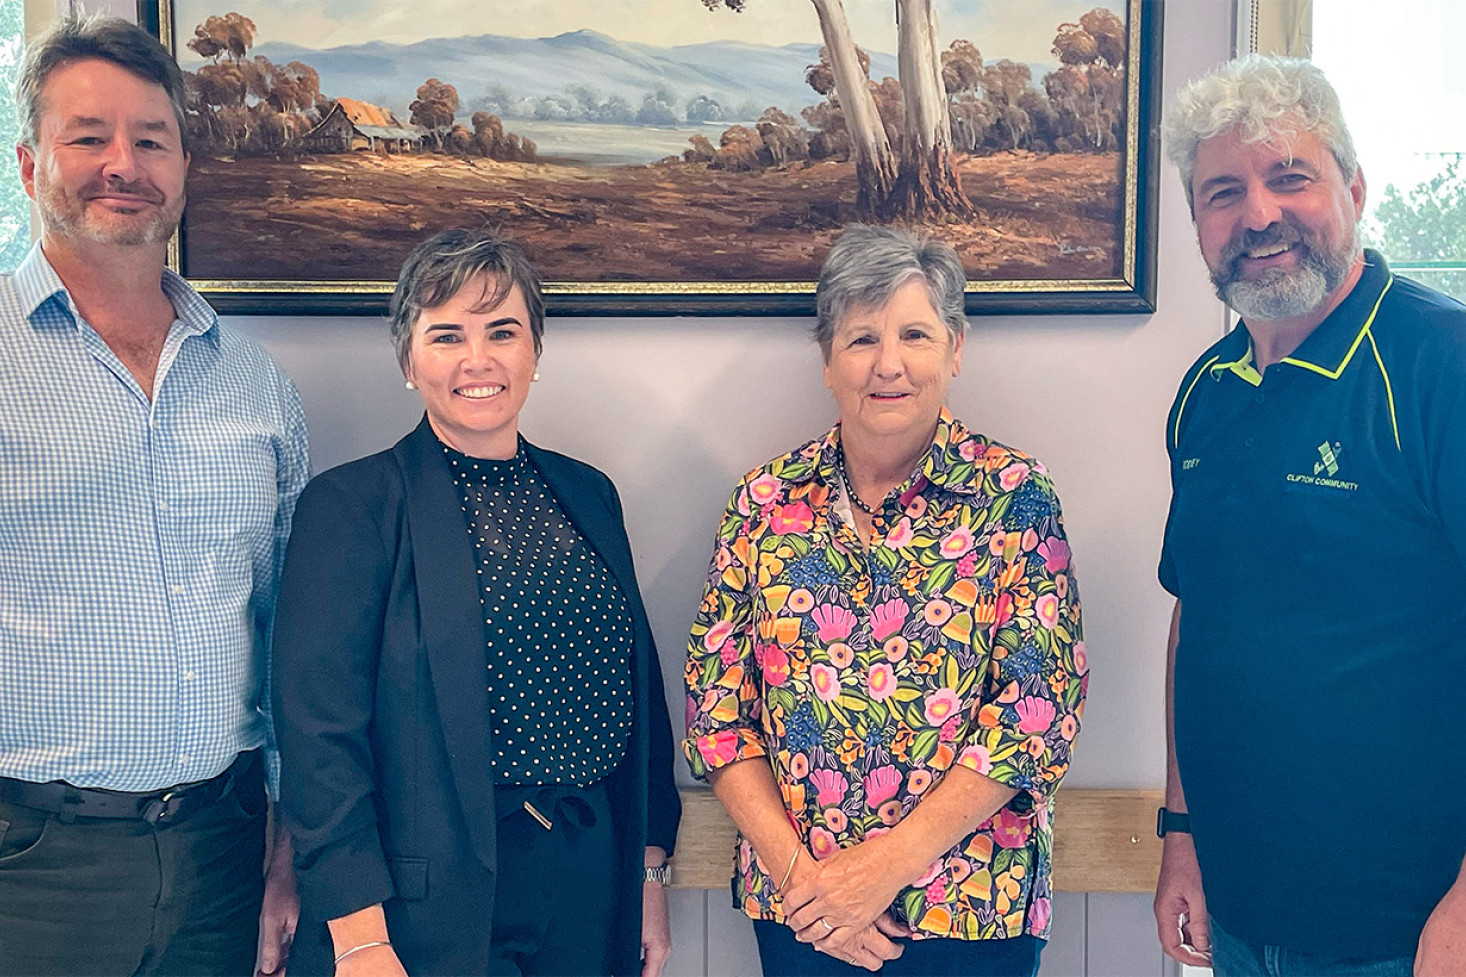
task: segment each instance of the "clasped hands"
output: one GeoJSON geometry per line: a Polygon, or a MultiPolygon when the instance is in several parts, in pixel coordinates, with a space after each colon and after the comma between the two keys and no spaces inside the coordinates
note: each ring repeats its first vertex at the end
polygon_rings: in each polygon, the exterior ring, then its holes
{"type": "Polygon", "coordinates": [[[877,857],[877,849],[867,842],[841,850],[819,862],[802,849],[796,857],[789,883],[782,895],[786,923],[801,942],[813,944],[818,950],[870,971],[878,971],[885,962],[900,957],[904,946],[891,938],[910,936],[910,930],[893,919],[888,909],[904,884],[898,879],[891,878],[889,865],[882,865],[877,857]]]}

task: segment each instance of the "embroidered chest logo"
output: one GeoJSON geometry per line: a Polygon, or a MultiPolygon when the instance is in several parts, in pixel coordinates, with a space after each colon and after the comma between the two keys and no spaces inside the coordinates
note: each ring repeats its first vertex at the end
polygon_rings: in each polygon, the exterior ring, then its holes
{"type": "Polygon", "coordinates": [[[1315,476],[1326,473],[1328,477],[1334,476],[1339,471],[1338,457],[1341,452],[1341,445],[1337,442],[1331,444],[1326,441],[1317,449],[1322,459],[1313,465],[1313,472],[1315,476]]]}
{"type": "Polygon", "coordinates": [[[1337,441],[1325,441],[1317,447],[1318,460],[1312,463],[1312,474],[1290,473],[1285,476],[1286,482],[1348,492],[1357,491],[1359,483],[1336,478],[1341,469],[1340,459],[1343,454],[1342,444],[1337,441]]]}
{"type": "Polygon", "coordinates": [[[1198,466],[1200,462],[1200,458],[1187,458],[1182,461],[1182,470],[1190,470],[1198,466]]]}

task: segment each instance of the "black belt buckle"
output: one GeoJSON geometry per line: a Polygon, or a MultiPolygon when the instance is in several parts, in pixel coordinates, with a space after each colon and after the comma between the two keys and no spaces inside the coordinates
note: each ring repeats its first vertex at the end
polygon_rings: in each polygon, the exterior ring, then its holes
{"type": "Polygon", "coordinates": [[[184,798],[184,793],[176,790],[169,790],[160,797],[148,801],[144,806],[140,815],[143,820],[152,825],[157,825],[177,816],[182,806],[184,798]]]}

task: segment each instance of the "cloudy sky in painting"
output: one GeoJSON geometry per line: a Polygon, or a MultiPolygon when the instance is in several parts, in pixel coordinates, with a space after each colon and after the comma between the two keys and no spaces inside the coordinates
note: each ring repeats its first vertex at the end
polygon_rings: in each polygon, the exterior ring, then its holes
{"type": "MultiPolygon", "coordinates": [[[[819,42],[818,25],[813,5],[806,0],[748,0],[746,11],[707,10],[700,0],[498,0],[418,0],[410,3],[388,0],[175,0],[176,22],[182,40],[208,15],[237,10],[256,21],[260,42],[283,41],[321,48],[379,40],[409,43],[429,38],[489,34],[523,37],[550,36],[579,29],[592,29],[624,41],[669,46],[721,39],[779,46],[793,42],[819,42]]],[[[1123,13],[1124,0],[937,0],[943,39],[965,37],[977,45],[986,58],[1033,62],[1049,61],[1053,29],[1099,5],[1123,13]]],[[[893,0],[844,0],[857,43],[872,50],[895,52],[893,0]]]]}

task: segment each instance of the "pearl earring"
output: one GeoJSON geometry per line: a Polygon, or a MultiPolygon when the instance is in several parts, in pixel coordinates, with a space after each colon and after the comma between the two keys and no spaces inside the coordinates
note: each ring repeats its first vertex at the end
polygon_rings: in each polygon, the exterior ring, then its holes
{"type": "Polygon", "coordinates": [[[537,371],[535,371],[532,376],[532,382],[537,382],[540,378],[540,373],[537,371]]]}
{"type": "Polygon", "coordinates": [[[406,390],[412,391],[417,389],[416,384],[410,380],[406,380],[404,385],[406,390]]]}

